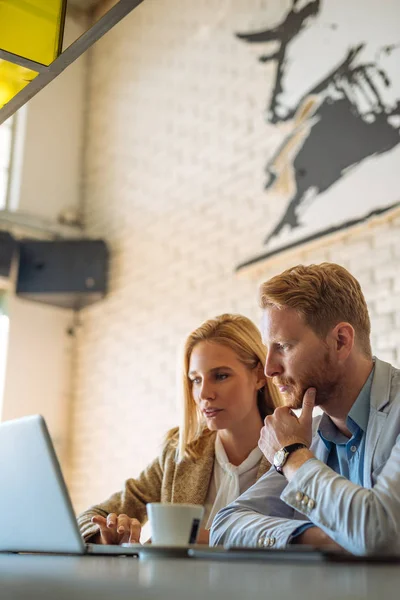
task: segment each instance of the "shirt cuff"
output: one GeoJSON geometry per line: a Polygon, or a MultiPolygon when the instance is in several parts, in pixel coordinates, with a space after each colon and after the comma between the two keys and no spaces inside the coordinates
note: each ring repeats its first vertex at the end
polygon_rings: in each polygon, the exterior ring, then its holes
{"type": "Polygon", "coordinates": [[[292,544],[297,542],[294,541],[305,531],[310,528],[316,526],[312,523],[308,523],[300,526],[295,530],[294,531],[288,541],[288,544],[292,544]]]}

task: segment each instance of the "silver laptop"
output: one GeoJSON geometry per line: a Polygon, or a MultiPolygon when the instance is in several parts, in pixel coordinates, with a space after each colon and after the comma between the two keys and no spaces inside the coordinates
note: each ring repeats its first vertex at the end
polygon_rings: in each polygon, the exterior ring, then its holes
{"type": "Polygon", "coordinates": [[[18,552],[123,555],[137,555],[136,549],[113,545],[85,544],[79,530],[71,502],[45,421],[39,414],[5,422],[0,425],[0,514],[2,518],[0,538],[0,552],[18,552]]]}

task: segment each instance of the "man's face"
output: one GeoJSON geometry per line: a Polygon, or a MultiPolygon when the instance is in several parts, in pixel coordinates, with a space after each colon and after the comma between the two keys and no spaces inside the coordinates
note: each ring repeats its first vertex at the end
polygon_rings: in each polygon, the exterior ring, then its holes
{"type": "Polygon", "coordinates": [[[293,309],[288,308],[280,309],[270,307],[263,310],[262,324],[261,329],[264,343],[267,349],[267,355],[265,367],[265,374],[272,379],[273,384],[277,386],[284,399],[286,404],[294,408],[301,408],[304,394],[309,387],[316,387],[316,405],[324,405],[333,395],[338,387],[339,375],[337,363],[332,346],[322,339],[305,323],[303,318],[293,309]]]}

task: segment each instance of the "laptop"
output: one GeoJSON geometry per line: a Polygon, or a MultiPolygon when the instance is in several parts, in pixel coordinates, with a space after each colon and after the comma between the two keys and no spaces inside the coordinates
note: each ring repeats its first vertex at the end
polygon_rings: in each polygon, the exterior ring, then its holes
{"type": "Polygon", "coordinates": [[[39,414],[5,422],[0,425],[0,513],[2,517],[0,540],[0,552],[19,553],[43,553],[121,555],[138,555],[137,549],[115,545],[85,544],[79,530],[73,508],[45,421],[39,414]]]}

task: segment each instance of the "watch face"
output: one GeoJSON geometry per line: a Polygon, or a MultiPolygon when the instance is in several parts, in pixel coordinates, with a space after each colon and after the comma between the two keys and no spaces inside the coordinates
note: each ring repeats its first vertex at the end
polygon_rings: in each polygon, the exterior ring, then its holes
{"type": "Polygon", "coordinates": [[[282,450],[277,451],[274,456],[274,466],[277,467],[281,467],[284,465],[286,457],[286,453],[287,454],[284,449],[280,449],[282,450]]]}

